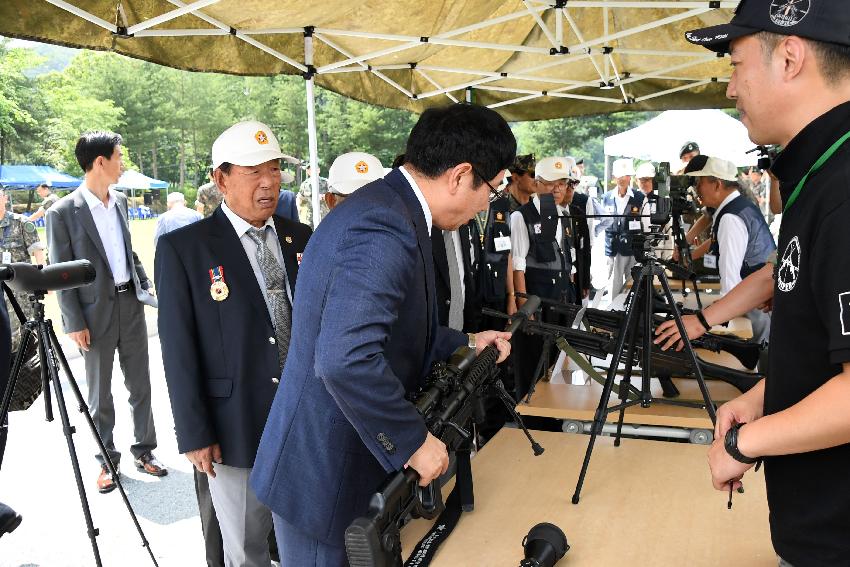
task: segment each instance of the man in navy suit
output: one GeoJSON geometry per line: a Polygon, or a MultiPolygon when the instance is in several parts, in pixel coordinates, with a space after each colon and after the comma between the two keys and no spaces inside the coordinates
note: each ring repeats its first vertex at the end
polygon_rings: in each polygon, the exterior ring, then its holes
{"type": "Polygon", "coordinates": [[[353,519],[367,510],[368,500],[388,473],[409,466],[417,471],[424,486],[446,471],[449,462],[445,445],[427,431],[424,421],[406,395],[416,391],[433,361],[447,358],[455,349],[473,340],[477,349],[495,343],[504,359],[510,351],[509,334],[489,331],[470,336],[437,325],[433,259],[429,235],[432,226],[454,231],[488,206],[489,186],[498,185],[515,154],[516,142],[506,122],[494,111],[471,104],[425,110],[408,138],[405,165],[350,195],[319,227],[305,251],[293,317],[293,333],[290,352],[254,464],[251,484],[260,500],[272,508],[283,567],[347,565],[342,534],[353,519]]]}
{"type": "Polygon", "coordinates": [[[206,473],[223,541],[225,565],[245,567],[270,566],[268,536],[272,528],[271,515],[250,490],[247,482],[267,415],[280,381],[279,377],[286,357],[291,329],[291,306],[300,256],[311,233],[309,226],[273,216],[279,193],[281,151],[269,127],[257,122],[241,122],[226,130],[213,144],[214,179],[224,196],[223,203],[210,217],[162,236],[158,244],[155,267],[160,299],[159,326],[163,359],[179,448],[200,473],[206,473]]]}

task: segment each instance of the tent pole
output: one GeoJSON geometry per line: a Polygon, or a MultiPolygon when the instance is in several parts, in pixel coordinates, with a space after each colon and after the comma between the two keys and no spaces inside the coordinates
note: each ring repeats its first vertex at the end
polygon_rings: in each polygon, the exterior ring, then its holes
{"type": "Polygon", "coordinates": [[[315,70],[313,66],[313,28],[307,27],[304,32],[305,44],[305,62],[307,69],[305,76],[308,129],[308,142],[311,173],[311,203],[313,214],[313,229],[317,227],[321,219],[321,214],[319,188],[317,136],[316,130],[315,109],[314,76],[315,70]]]}
{"type": "Polygon", "coordinates": [[[602,190],[603,195],[608,190],[609,178],[609,155],[605,154],[604,159],[604,184],[602,190]]]}

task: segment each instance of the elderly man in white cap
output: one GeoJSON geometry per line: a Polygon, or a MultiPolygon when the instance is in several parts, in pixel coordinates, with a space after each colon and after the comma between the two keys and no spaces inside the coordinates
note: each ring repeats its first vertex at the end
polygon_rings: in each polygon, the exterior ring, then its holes
{"type": "Polygon", "coordinates": [[[156,246],[160,237],[164,234],[193,223],[204,218],[201,214],[196,211],[190,209],[185,206],[185,196],[179,192],[170,192],[167,197],[167,206],[168,210],[158,217],[154,238],[154,246],[156,246]]]}
{"type": "Polygon", "coordinates": [[[291,334],[292,302],[298,267],[312,229],[298,222],[274,216],[281,180],[279,143],[268,126],[257,121],[239,122],[221,134],[212,146],[213,176],[225,199],[211,216],[160,238],[156,258],[156,283],[161,290],[159,328],[165,372],[173,413],[178,446],[201,475],[206,475],[223,542],[225,566],[270,566],[268,538],[272,527],[271,513],[257,498],[247,482],[287,354],[291,334]]]}
{"type": "Polygon", "coordinates": [[[364,152],[350,152],[338,156],[332,164],[329,171],[328,186],[328,192],[323,196],[330,211],[337,207],[353,192],[363,186],[384,176],[384,170],[379,158],[364,152]]]}
{"type": "MultiPolygon", "coordinates": [[[[737,169],[732,162],[702,155],[693,158],[685,169],[685,174],[696,178],[695,187],[701,202],[707,207],[715,209],[711,232],[712,236],[709,251],[704,257],[705,268],[718,270],[721,278],[721,295],[725,295],[745,278],[763,267],[772,253],[777,249],[767,224],[757,205],[740,194],[738,182],[737,169]]],[[[745,315],[752,323],[754,342],[768,341],[770,328],[770,315],[754,308],[745,315]]]]}
{"type": "Polygon", "coordinates": [[[631,278],[631,270],[636,262],[632,247],[631,230],[642,230],[640,212],[645,198],[644,193],[631,189],[631,180],[635,173],[632,159],[618,159],[613,163],[612,174],[617,186],[605,194],[602,199],[603,215],[613,215],[606,218],[595,227],[596,234],[605,233],[605,254],[608,258],[609,270],[608,294],[609,300],[613,301],[623,290],[627,281],[631,278]]]}
{"type": "MultiPolygon", "coordinates": [[[[576,302],[576,290],[573,282],[575,270],[574,263],[576,259],[573,220],[566,211],[567,203],[563,205],[556,203],[556,198],[563,199],[568,186],[577,182],[573,172],[575,164],[573,158],[559,157],[547,157],[537,162],[535,169],[537,192],[527,203],[511,214],[511,241],[514,285],[515,293],[525,293],[568,303],[576,302]]],[[[520,374],[530,378],[543,347],[542,342],[537,337],[521,357],[530,366],[520,374]]],[[[560,315],[544,307],[544,321],[560,323],[560,315]]],[[[519,395],[524,395],[526,385],[517,385],[519,395]]],[[[518,297],[516,306],[521,307],[525,300],[518,297]]]]}

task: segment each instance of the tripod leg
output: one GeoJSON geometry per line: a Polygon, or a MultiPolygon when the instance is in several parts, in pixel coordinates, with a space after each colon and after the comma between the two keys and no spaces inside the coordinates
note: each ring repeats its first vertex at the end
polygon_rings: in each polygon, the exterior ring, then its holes
{"type": "MultiPolygon", "coordinates": [[[[21,336],[20,347],[13,364],[0,406],[0,424],[4,424],[6,420],[14,391],[20,371],[23,365],[23,358],[31,340],[33,340],[32,332],[28,325],[21,328],[21,336]]],[[[52,420],[52,412],[50,417],[48,421],[52,420]]],[[[0,296],[0,301],[2,301],[2,296],[0,296]]]]}
{"type": "MultiPolygon", "coordinates": [[[[619,390],[619,398],[622,404],[628,401],[628,395],[631,388],[631,377],[633,368],[634,350],[638,322],[636,319],[629,330],[627,326],[628,334],[628,347],[625,371],[621,380],[619,390]]],[[[618,416],[617,429],[614,444],[615,447],[619,447],[621,440],[621,435],[626,407],[624,406],[619,409],[618,416]]],[[[619,364],[618,360],[615,364],[619,364]]]]}
{"type": "MultiPolygon", "coordinates": [[[[626,341],[627,334],[631,332],[632,326],[636,324],[635,309],[636,302],[632,301],[627,310],[625,328],[629,331],[619,334],[612,360],[595,415],[591,430],[590,438],[577,484],[572,500],[572,504],[579,504],[580,494],[586,475],[597,435],[601,433],[607,416],[607,408],[616,375],[618,366],[622,356],[626,341]]],[[[637,289],[631,291],[638,296],[642,284],[642,279],[637,282],[637,289]]]]}
{"type": "Polygon", "coordinates": [[[99,530],[94,527],[90,508],[83,483],[78,457],[72,435],[77,431],[70,423],[66,405],[56,366],[47,351],[51,347],[46,329],[40,326],[39,331],[39,354],[41,360],[47,362],[47,366],[42,366],[42,372],[49,372],[49,379],[53,384],[56,400],[73,470],[90,541],[97,566],[101,567],[102,563],[96,538],[99,534],[99,530]]]}
{"type": "Polygon", "coordinates": [[[716,424],[716,412],[701,369],[700,362],[689,339],[679,311],[675,306],[673,299],[672,292],[665,274],[661,270],[660,277],[663,289],[668,301],[673,308],[673,316],[679,332],[684,344],[693,364],[695,377],[699,386],[705,405],[706,410],[713,425],[716,424]]]}
{"type": "MultiPolygon", "coordinates": [[[[153,564],[158,567],[158,564],[125,491],[119,475],[114,466],[92,419],[86,403],[76,382],[50,322],[46,321],[41,332],[42,344],[49,345],[51,349],[66,375],[68,382],[77,401],[80,412],[84,415],[90,430],[107,467],[112,474],[130,516],[142,541],[142,546],[146,548],[153,564]]],[[[51,365],[54,373],[58,374],[55,365],[51,365]]],[[[78,475],[78,485],[82,482],[78,475]]],[[[72,458],[76,463],[76,454],[72,458]]]]}

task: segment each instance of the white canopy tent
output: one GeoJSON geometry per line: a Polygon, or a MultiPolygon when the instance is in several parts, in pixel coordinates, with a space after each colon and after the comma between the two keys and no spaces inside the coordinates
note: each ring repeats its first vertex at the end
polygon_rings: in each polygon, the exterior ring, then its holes
{"type": "Polygon", "coordinates": [[[755,148],[755,144],[750,141],[746,127],[738,120],[720,110],[712,109],[701,110],[672,110],[663,112],[656,117],[633,129],[608,137],[604,139],[604,151],[606,158],[606,181],[608,156],[650,160],[656,163],[669,162],[673,171],[678,170],[681,165],[679,154],[681,147],[686,143],[692,141],[698,144],[702,154],[725,159],[740,167],[756,165],[758,157],[757,152],[746,153],[755,148]]]}

